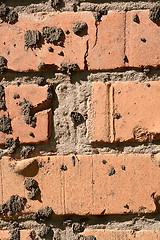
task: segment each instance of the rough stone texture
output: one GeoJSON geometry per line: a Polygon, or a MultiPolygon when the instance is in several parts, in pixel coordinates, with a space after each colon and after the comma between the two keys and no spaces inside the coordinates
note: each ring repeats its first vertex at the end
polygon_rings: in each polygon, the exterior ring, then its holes
{"type": "Polygon", "coordinates": [[[159,118],[159,93],[158,95],[160,85],[158,81],[148,83],[126,82],[117,82],[113,84],[100,82],[93,82],[92,85],[93,88],[91,97],[88,102],[88,118],[87,122],[88,132],[88,137],[91,142],[123,142],[127,141],[136,142],[144,142],[156,140],[160,139],[159,118]]]}
{"type": "MultiPolygon", "coordinates": [[[[3,196],[0,195],[3,204],[11,197],[9,196],[17,194],[27,198],[28,192],[23,184],[25,179],[30,176],[34,176],[34,178],[38,183],[41,193],[39,200],[35,201],[27,199],[23,212],[27,213],[32,212],[36,212],[40,209],[48,206],[52,208],[55,214],[67,214],[90,215],[107,214],[152,213],[160,211],[159,198],[159,164],[160,158],[159,154],[154,157],[149,154],[130,154],[126,155],[102,154],[97,155],[76,155],[75,162],[73,166],[70,156],[59,156],[41,157],[33,158],[37,161],[37,165],[31,165],[26,168],[25,163],[24,165],[25,171],[17,174],[16,165],[19,163],[13,159],[4,156],[1,161],[1,168],[3,196]],[[114,174],[108,174],[108,171],[113,167],[115,171],[114,174]],[[61,166],[63,164],[67,167],[66,171],[61,171],[61,166]],[[125,171],[120,167],[123,165],[125,166],[125,171]],[[104,159],[107,164],[102,164],[104,159]]],[[[23,160],[24,162],[29,160],[23,160]]]]}
{"type": "Polygon", "coordinates": [[[89,83],[81,81],[80,83],[76,82],[75,84],[71,84],[68,82],[59,84],[55,90],[58,98],[59,106],[55,109],[54,114],[54,122],[55,136],[57,151],[59,154],[79,152],[83,152],[88,151],[88,141],[86,135],[86,121],[82,121],[80,124],[75,124],[72,120],[71,113],[75,111],[79,113],[84,117],[87,113],[87,100],[90,93],[90,89],[91,87],[89,83]]]}

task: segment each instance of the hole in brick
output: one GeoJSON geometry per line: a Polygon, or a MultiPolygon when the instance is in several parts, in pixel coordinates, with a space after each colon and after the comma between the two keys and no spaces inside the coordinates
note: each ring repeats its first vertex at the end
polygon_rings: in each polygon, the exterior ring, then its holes
{"type": "Polygon", "coordinates": [[[126,205],[125,203],[124,208],[129,209],[129,205],[127,203],[126,205]]]}
{"type": "Polygon", "coordinates": [[[146,42],[146,39],[145,38],[141,38],[142,43],[143,42],[146,42]]]}
{"type": "Polygon", "coordinates": [[[133,14],[132,18],[134,22],[138,23],[139,25],[140,22],[138,14],[133,14]]]}
{"type": "Polygon", "coordinates": [[[106,164],[107,162],[104,158],[102,161],[103,164],[106,164]]]}
{"type": "Polygon", "coordinates": [[[127,170],[126,169],[125,165],[121,165],[121,169],[123,170],[127,170]]]}
{"type": "Polygon", "coordinates": [[[13,98],[16,99],[20,98],[20,95],[18,93],[14,93],[13,98]]]}
{"type": "Polygon", "coordinates": [[[63,164],[62,164],[60,168],[62,171],[66,171],[67,170],[67,166],[63,164]]]}
{"type": "Polygon", "coordinates": [[[113,166],[108,170],[108,176],[111,176],[115,174],[116,172],[113,166]]]}

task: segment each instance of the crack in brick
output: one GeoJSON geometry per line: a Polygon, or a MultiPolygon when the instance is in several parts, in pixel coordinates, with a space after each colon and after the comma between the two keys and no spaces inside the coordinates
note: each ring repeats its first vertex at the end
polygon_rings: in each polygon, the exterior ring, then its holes
{"type": "Polygon", "coordinates": [[[126,61],[127,63],[128,61],[128,59],[126,55],[126,13],[125,11],[124,18],[124,57],[123,55],[124,65],[126,61]]]}
{"type": "Polygon", "coordinates": [[[84,57],[84,70],[88,70],[88,61],[87,60],[89,48],[89,40],[87,40],[86,43],[86,51],[84,57]]]}
{"type": "Polygon", "coordinates": [[[96,28],[96,34],[95,38],[96,36],[95,42],[92,48],[92,49],[97,45],[98,37],[98,31],[99,29],[98,28],[100,23],[98,24],[96,20],[95,24],[96,28]]]}

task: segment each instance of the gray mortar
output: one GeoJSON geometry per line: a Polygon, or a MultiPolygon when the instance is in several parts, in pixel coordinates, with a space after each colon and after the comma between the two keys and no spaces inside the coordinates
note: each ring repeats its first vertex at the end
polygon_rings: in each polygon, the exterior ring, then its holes
{"type": "Polygon", "coordinates": [[[6,21],[11,24],[15,24],[18,20],[18,13],[14,11],[10,11],[7,15],[6,17],[6,21]]]}
{"type": "Polygon", "coordinates": [[[79,67],[76,63],[72,63],[62,62],[61,65],[60,69],[62,72],[70,74],[77,71],[78,69],[79,71],[79,67]]]}
{"type": "Polygon", "coordinates": [[[4,3],[0,5],[0,17],[2,18],[6,17],[9,12],[9,9],[4,3]]]}
{"type": "Polygon", "coordinates": [[[149,17],[151,20],[157,22],[155,21],[160,21],[160,4],[158,5],[157,5],[150,9],[149,13],[149,17]]]}
{"type": "Polygon", "coordinates": [[[24,181],[24,185],[27,190],[31,192],[28,193],[28,198],[32,200],[37,198],[37,197],[40,193],[40,189],[38,185],[38,182],[32,178],[28,178],[24,181]]]}
{"type": "Polygon", "coordinates": [[[9,155],[15,153],[16,151],[16,149],[19,145],[19,140],[18,139],[14,140],[13,138],[6,138],[5,143],[5,148],[6,148],[9,155]]]}
{"type": "Polygon", "coordinates": [[[0,131],[4,132],[5,133],[11,133],[11,119],[3,114],[1,118],[0,116],[0,131]]]}
{"type": "Polygon", "coordinates": [[[34,48],[38,47],[39,41],[40,41],[41,33],[37,30],[27,30],[25,34],[24,35],[25,45],[28,49],[29,47],[33,48],[34,46],[34,48]]]}
{"type": "Polygon", "coordinates": [[[0,5],[0,18],[4,21],[10,24],[15,24],[18,20],[18,13],[12,9],[11,9],[3,3],[0,5]]]}
{"type": "Polygon", "coordinates": [[[30,219],[32,217],[29,215],[25,215],[24,218],[18,217],[14,223],[10,223],[9,221],[0,219],[0,226],[2,230],[8,229],[11,233],[14,229],[18,230],[23,229],[32,229],[31,236],[34,238],[39,240],[44,239],[53,240],[67,240],[65,239],[72,240],[90,240],[97,239],[93,236],[84,237],[83,232],[73,233],[73,225],[83,225],[84,229],[91,230],[105,229],[116,230],[129,230],[133,231],[135,235],[141,230],[160,230],[160,221],[159,214],[152,214],[144,215],[140,214],[138,215],[119,215],[97,216],[72,216],[74,215],[66,216],[56,216],[50,220],[47,221],[43,224],[30,219]],[[68,224],[66,224],[68,218],[68,224]],[[85,218],[85,223],[83,222],[85,218]],[[47,235],[44,233],[48,233],[47,235]],[[50,236],[48,235],[50,232],[50,236]]]}
{"type": "Polygon", "coordinates": [[[54,212],[53,211],[51,207],[47,206],[45,207],[40,209],[34,214],[33,218],[37,221],[42,221],[43,222],[51,218],[54,212]]]}
{"type": "Polygon", "coordinates": [[[24,197],[20,197],[17,195],[13,195],[9,198],[11,199],[9,200],[5,203],[0,205],[0,215],[6,215],[8,214],[9,216],[14,215],[22,211],[24,207],[24,206],[26,203],[26,199],[24,197]]]}
{"type": "Polygon", "coordinates": [[[1,84],[0,87],[0,109],[6,110],[5,99],[5,95],[4,88],[1,84]]]}
{"type": "MultiPolygon", "coordinates": [[[[55,137],[57,145],[57,151],[62,154],[62,153],[70,153],[81,152],[81,151],[85,152],[88,148],[89,143],[86,137],[86,121],[80,121],[81,117],[76,118],[76,128],[75,127],[75,122],[73,122],[71,118],[71,113],[77,112],[82,114],[77,116],[84,116],[87,112],[87,99],[91,92],[91,88],[90,84],[86,82],[80,81],[80,83],[70,84],[72,83],[63,83],[59,84],[55,90],[56,92],[59,104],[59,107],[55,110],[54,115],[55,137]],[[66,152],[66,148],[68,151],[66,152]],[[78,119],[78,125],[77,123],[78,119]]],[[[74,120],[75,121],[75,117],[74,120]]]]}
{"type": "Polygon", "coordinates": [[[96,12],[102,10],[102,11],[115,10],[122,10],[145,9],[149,9],[160,3],[159,1],[155,2],[143,1],[130,1],[132,2],[122,1],[116,2],[116,0],[109,3],[106,1],[86,1],[66,0],[62,1],[62,3],[57,6],[52,7],[53,5],[51,0],[42,2],[38,0],[31,3],[29,1],[13,2],[13,0],[6,0],[6,4],[9,6],[13,6],[15,11],[19,13],[24,12],[31,13],[40,12],[45,11],[43,12],[47,12],[62,11],[60,12],[67,11],[91,11],[96,12]]]}
{"type": "Polygon", "coordinates": [[[4,72],[2,71],[6,70],[7,66],[7,59],[5,57],[1,56],[0,57],[0,72],[4,72]]]}
{"type": "Polygon", "coordinates": [[[72,26],[72,29],[75,34],[80,36],[85,32],[87,28],[87,24],[85,22],[81,22],[77,21],[79,22],[74,22],[72,26]]]}
{"type": "Polygon", "coordinates": [[[47,43],[52,43],[56,45],[63,45],[64,39],[64,33],[62,29],[60,28],[58,28],[55,26],[52,27],[46,26],[44,27],[43,27],[42,31],[42,35],[45,41],[46,39],[47,43]]]}
{"type": "Polygon", "coordinates": [[[35,149],[35,147],[33,146],[23,146],[21,151],[20,154],[22,158],[28,158],[30,155],[35,149]]]}
{"type": "Polygon", "coordinates": [[[19,106],[22,106],[21,111],[22,115],[24,116],[24,120],[26,124],[30,125],[31,127],[35,127],[36,125],[36,117],[34,117],[33,110],[33,105],[27,101],[24,97],[22,102],[19,102],[19,106]]]}

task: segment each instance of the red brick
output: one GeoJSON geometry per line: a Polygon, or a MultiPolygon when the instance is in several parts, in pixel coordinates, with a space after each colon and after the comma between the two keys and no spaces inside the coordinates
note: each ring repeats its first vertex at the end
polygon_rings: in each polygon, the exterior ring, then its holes
{"type": "Polygon", "coordinates": [[[108,142],[112,141],[111,132],[113,128],[112,111],[113,111],[112,94],[111,84],[109,83],[104,84],[103,82],[93,82],[92,86],[93,88],[92,95],[88,102],[88,119],[87,123],[88,131],[88,136],[91,141],[96,141],[100,142],[103,141],[108,142]]]}
{"type": "Polygon", "coordinates": [[[52,127],[52,119],[51,100],[47,100],[47,94],[48,86],[41,87],[35,84],[29,85],[20,85],[19,87],[15,85],[10,85],[5,88],[5,98],[7,111],[0,110],[1,117],[4,113],[7,117],[9,113],[9,116],[11,119],[12,133],[10,134],[0,132],[0,144],[5,144],[5,139],[9,137],[13,137],[14,139],[19,138],[20,143],[38,143],[43,141],[47,141],[51,135],[52,127]],[[22,106],[19,106],[19,103],[23,101],[24,98],[32,104],[34,109],[36,119],[36,127],[34,128],[24,122],[24,117],[22,114],[22,106]],[[19,94],[20,98],[14,99],[13,97],[15,93],[19,94]],[[28,135],[31,131],[34,135],[32,136],[28,135]],[[50,108],[44,111],[46,108],[50,108]]]}
{"type": "Polygon", "coordinates": [[[118,141],[122,142],[127,141],[136,141],[143,142],[160,139],[160,134],[159,117],[160,109],[159,105],[160,97],[159,98],[160,85],[158,81],[151,81],[147,87],[147,83],[129,82],[117,82],[110,86],[108,83],[96,82],[92,83],[92,93],[91,97],[88,102],[88,118],[87,122],[88,132],[88,137],[91,142],[109,142],[118,141]]]}
{"type": "Polygon", "coordinates": [[[19,160],[23,162],[20,167],[22,171],[17,171],[17,166],[18,162],[17,161],[7,157],[3,157],[1,163],[2,173],[3,199],[3,203],[10,199],[10,196],[16,194],[22,197],[26,197],[27,201],[24,211],[25,213],[36,212],[39,208],[47,206],[51,206],[56,214],[64,214],[64,203],[63,180],[63,173],[60,169],[63,156],[56,156],[54,157],[42,157],[34,158],[37,164],[30,164],[29,159],[19,160]],[[27,198],[28,193],[24,186],[24,180],[28,177],[33,177],[38,182],[41,192],[41,199],[35,201],[31,200],[27,198]],[[39,162],[44,167],[38,168],[38,167],[39,162]],[[27,164],[31,166],[27,169],[27,164]],[[15,165],[15,168],[11,166],[11,165],[15,165]],[[24,167],[24,172],[23,170],[24,167]]]}
{"type": "Polygon", "coordinates": [[[155,81],[156,82],[150,82],[150,87],[146,87],[146,83],[135,83],[131,82],[119,83],[118,82],[114,84],[114,94],[115,112],[119,113],[123,117],[119,119],[115,119],[115,141],[138,141],[142,142],[144,141],[160,139],[160,124],[159,126],[160,108],[159,104],[160,98],[159,94],[160,88],[160,83],[155,81]],[[118,92],[121,91],[121,93],[118,92]]]}
{"type": "Polygon", "coordinates": [[[76,213],[81,215],[92,214],[93,205],[92,190],[92,158],[93,157],[89,156],[78,155],[75,159],[75,167],[70,157],[64,157],[64,163],[67,167],[67,171],[64,172],[64,178],[65,198],[65,213],[68,214],[72,214],[76,213]]]}
{"type": "Polygon", "coordinates": [[[2,240],[6,238],[6,239],[10,237],[10,235],[8,231],[6,230],[0,230],[0,240],[2,240]]]}
{"type": "Polygon", "coordinates": [[[96,41],[96,37],[92,37],[89,42],[89,48],[87,60],[88,62],[88,69],[91,70],[101,70],[119,68],[124,67],[124,62],[123,58],[124,54],[124,40],[125,18],[125,12],[123,11],[109,11],[107,15],[102,16],[102,20],[98,25],[97,39],[96,41]]]}
{"type": "Polygon", "coordinates": [[[20,240],[22,239],[23,240],[32,240],[33,238],[32,239],[31,234],[32,230],[21,230],[20,233],[20,240]]]}
{"type": "Polygon", "coordinates": [[[57,13],[51,13],[39,12],[41,13],[27,14],[19,14],[18,22],[12,25],[5,23],[1,24],[0,33],[1,34],[0,45],[4,47],[0,49],[0,56],[4,56],[8,61],[8,68],[15,71],[38,71],[39,64],[43,62],[49,65],[55,64],[55,67],[59,68],[62,62],[73,62],[77,63],[80,69],[84,69],[84,57],[86,52],[87,46],[86,44],[90,36],[95,36],[96,30],[95,25],[95,21],[91,12],[69,13],[71,12],[57,13]],[[62,28],[64,32],[67,28],[70,32],[70,34],[65,34],[64,46],[56,46],[52,44],[44,42],[40,48],[32,49],[28,49],[28,50],[24,48],[24,35],[27,30],[37,30],[41,32],[44,26],[56,26],[62,28]],[[88,27],[88,34],[81,37],[73,33],[72,28],[73,23],[77,21],[82,21],[87,23],[88,27]],[[54,47],[54,52],[49,52],[47,48],[50,46],[54,47]],[[57,54],[61,51],[65,52],[64,53],[64,57],[57,54]],[[8,51],[11,53],[8,55],[8,51]],[[5,41],[5,45],[3,44],[5,41]]]}
{"type": "MultiPolygon", "coordinates": [[[[41,201],[34,201],[28,199],[23,212],[28,213],[37,211],[40,207],[50,206],[56,214],[60,215],[65,214],[91,215],[108,214],[141,213],[152,213],[158,210],[158,200],[160,193],[159,189],[160,179],[159,163],[160,159],[160,155],[154,157],[149,154],[132,154],[124,155],[105,154],[101,155],[77,155],[75,161],[75,166],[73,166],[70,156],[59,156],[41,157],[33,158],[37,161],[38,165],[41,163],[42,167],[33,169],[33,165],[30,165],[30,168],[26,169],[26,164],[24,163],[24,172],[17,173],[17,167],[12,166],[19,163],[9,157],[3,157],[1,161],[2,187],[1,198],[3,199],[3,203],[7,201],[11,195],[17,194],[22,197],[23,195],[27,198],[28,192],[25,188],[23,183],[26,178],[31,176],[38,182],[41,192],[41,201]],[[115,174],[109,175],[109,171],[112,166],[115,170],[115,174]],[[67,168],[65,171],[60,169],[63,163],[67,168]],[[122,165],[124,165],[126,169],[122,170],[122,165]],[[101,161],[106,160],[105,164],[101,161]]],[[[26,161],[30,160],[22,160],[26,161]]]]}
{"type": "Polygon", "coordinates": [[[31,14],[19,14],[18,22],[12,25],[4,22],[1,25],[0,32],[1,36],[0,43],[3,48],[0,49],[0,56],[4,56],[8,61],[8,68],[15,71],[39,71],[38,67],[40,63],[44,63],[48,66],[54,66],[54,70],[59,69],[62,62],[76,62],[81,70],[86,69],[85,60],[87,59],[88,70],[101,70],[121,68],[126,66],[133,67],[138,67],[150,65],[156,67],[160,65],[160,58],[159,41],[160,31],[158,25],[149,19],[149,10],[136,10],[126,12],[122,11],[109,11],[107,15],[102,16],[101,21],[97,25],[97,35],[95,21],[92,12],[79,12],[75,13],[71,12],[55,13],[47,13],[43,12],[31,14]],[[24,46],[24,35],[27,30],[37,30],[41,32],[44,26],[54,26],[61,27],[65,33],[66,28],[71,34],[65,34],[64,46],[56,46],[56,45],[41,41],[41,46],[34,49],[29,48],[28,51],[24,46]],[[82,21],[87,23],[88,27],[88,33],[82,37],[78,36],[72,32],[72,24],[77,21],[82,21]],[[135,13],[139,15],[140,23],[137,23],[133,21],[132,17],[135,13]],[[48,47],[52,45],[55,52],[49,52],[48,47]],[[64,51],[64,56],[57,55],[60,51],[64,51]],[[124,63],[124,54],[126,54],[128,61],[124,63]],[[142,42],[141,38],[145,38],[146,42],[142,42]]]}
{"type": "Polygon", "coordinates": [[[126,66],[134,67],[138,67],[150,65],[156,67],[160,65],[160,51],[159,44],[160,34],[160,30],[159,25],[149,19],[149,10],[136,10],[132,11],[128,11],[126,14],[126,54],[128,59],[128,63],[126,63],[126,66]],[[140,22],[138,23],[134,22],[132,18],[133,14],[137,14],[139,17],[140,22]],[[145,38],[146,42],[142,42],[141,38],[145,38]]]}
{"type": "Polygon", "coordinates": [[[97,240],[127,240],[125,239],[134,240],[146,240],[160,239],[160,231],[158,230],[142,230],[138,231],[128,230],[117,230],[99,229],[86,229],[84,233],[81,233],[86,236],[91,235],[95,236],[97,240]]]}
{"type": "MultiPolygon", "coordinates": [[[[31,235],[30,237],[31,230],[20,230],[20,240],[32,240],[31,235]]],[[[8,230],[0,230],[0,240],[7,239],[8,239],[11,235],[8,230]]]]}
{"type": "Polygon", "coordinates": [[[13,169],[16,162],[16,161],[9,157],[3,157],[1,161],[1,169],[2,183],[1,181],[2,189],[2,202],[0,203],[4,203],[8,200],[9,200],[11,195],[19,195],[20,197],[25,196],[25,190],[23,185],[24,177],[23,175],[17,174],[13,171],[15,170],[13,169]]]}
{"type": "Polygon", "coordinates": [[[49,110],[45,110],[41,112],[35,114],[36,119],[37,117],[36,127],[34,128],[24,122],[24,120],[22,116],[18,118],[13,118],[12,122],[13,132],[14,130],[13,135],[14,139],[16,139],[18,137],[21,143],[35,143],[44,142],[48,140],[48,139],[51,135],[51,123],[52,111],[50,108],[49,110]],[[29,131],[33,133],[35,137],[29,135],[29,131]],[[23,128],[23,132],[22,130],[23,128]]]}

